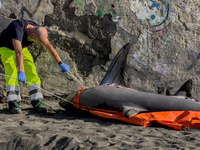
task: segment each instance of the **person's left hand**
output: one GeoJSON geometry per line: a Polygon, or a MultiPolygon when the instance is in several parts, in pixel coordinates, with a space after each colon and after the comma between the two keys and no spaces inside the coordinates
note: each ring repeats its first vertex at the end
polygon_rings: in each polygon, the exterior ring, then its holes
{"type": "Polygon", "coordinates": [[[70,72],[70,68],[67,64],[63,63],[59,65],[61,72],[65,73],[64,72],[70,73],[68,72],[70,72]]]}
{"type": "Polygon", "coordinates": [[[21,83],[26,83],[26,77],[25,72],[21,71],[19,71],[18,76],[18,81],[23,82],[21,83]]]}

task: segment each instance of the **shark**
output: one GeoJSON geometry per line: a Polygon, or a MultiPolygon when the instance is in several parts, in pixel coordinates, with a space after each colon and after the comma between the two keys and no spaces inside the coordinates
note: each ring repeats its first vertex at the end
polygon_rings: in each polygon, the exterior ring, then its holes
{"type": "MultiPolygon", "coordinates": [[[[129,118],[140,113],[146,112],[173,111],[183,111],[187,110],[194,111],[200,111],[200,103],[196,99],[192,97],[191,93],[192,87],[192,80],[190,79],[183,84],[180,88],[175,94],[171,96],[145,92],[136,90],[122,86],[123,84],[123,73],[127,58],[130,49],[130,45],[129,43],[124,46],[120,50],[113,60],[109,68],[100,85],[95,87],[87,88],[79,94],[79,105],[86,107],[95,109],[99,109],[109,111],[115,111],[122,112],[125,117],[129,118]]],[[[71,110],[76,105],[73,105],[74,99],[77,95],[77,90],[66,97],[66,101],[62,100],[59,101],[59,105],[67,110],[71,110]]]]}

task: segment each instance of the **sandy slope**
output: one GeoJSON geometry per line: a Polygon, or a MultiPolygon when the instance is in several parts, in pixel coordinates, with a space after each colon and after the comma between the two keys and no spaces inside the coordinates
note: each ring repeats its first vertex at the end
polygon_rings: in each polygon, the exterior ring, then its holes
{"type": "Polygon", "coordinates": [[[58,105],[58,101],[54,100],[45,100],[45,103],[50,111],[46,114],[39,114],[33,111],[28,101],[25,101],[20,105],[23,110],[23,115],[13,115],[9,113],[5,103],[0,105],[0,149],[3,150],[41,150],[52,150],[56,149],[60,150],[77,149],[116,149],[166,149],[200,149],[200,130],[197,128],[193,128],[183,131],[178,131],[162,126],[157,126],[144,128],[144,127],[132,125],[117,121],[100,118],[80,111],[74,112],[67,112],[58,105]]]}

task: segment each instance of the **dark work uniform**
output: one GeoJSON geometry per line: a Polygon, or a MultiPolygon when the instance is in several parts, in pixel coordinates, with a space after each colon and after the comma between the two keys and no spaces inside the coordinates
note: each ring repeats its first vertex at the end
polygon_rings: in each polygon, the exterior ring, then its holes
{"type": "Polygon", "coordinates": [[[30,24],[34,26],[39,26],[38,24],[32,21],[28,20],[18,19],[19,20],[15,20],[9,24],[7,28],[2,32],[1,37],[0,43],[0,47],[6,47],[12,50],[14,50],[13,44],[12,43],[12,39],[14,39],[19,40],[22,44],[22,46],[23,48],[28,46],[33,42],[31,42],[27,40],[27,36],[26,29],[28,24],[30,24]]]}

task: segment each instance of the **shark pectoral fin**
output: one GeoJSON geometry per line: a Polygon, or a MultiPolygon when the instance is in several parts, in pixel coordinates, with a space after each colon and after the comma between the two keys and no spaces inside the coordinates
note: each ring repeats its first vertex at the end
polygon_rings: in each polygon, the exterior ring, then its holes
{"type": "Polygon", "coordinates": [[[124,112],[123,112],[125,116],[129,118],[139,113],[140,112],[142,111],[140,111],[135,109],[131,109],[129,110],[128,110],[124,112]]]}
{"type": "Polygon", "coordinates": [[[124,107],[123,110],[123,114],[127,117],[129,118],[141,112],[146,111],[148,110],[141,108],[128,107],[124,107]]]}

